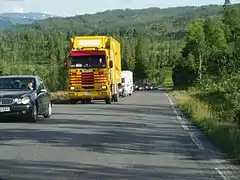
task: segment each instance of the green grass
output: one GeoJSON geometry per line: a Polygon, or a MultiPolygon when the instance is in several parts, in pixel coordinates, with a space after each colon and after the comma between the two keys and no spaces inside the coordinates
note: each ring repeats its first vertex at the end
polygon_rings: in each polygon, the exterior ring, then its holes
{"type": "Polygon", "coordinates": [[[172,87],[173,86],[172,73],[172,68],[166,68],[165,71],[165,79],[162,85],[165,87],[172,87]]]}
{"type": "Polygon", "coordinates": [[[54,104],[65,103],[63,104],[68,103],[69,103],[69,99],[68,92],[66,91],[59,91],[57,92],[51,92],[51,99],[54,104]]]}
{"type": "MultiPolygon", "coordinates": [[[[219,116],[217,116],[216,110],[213,106],[213,104],[211,104],[206,101],[198,97],[201,95],[199,92],[192,91],[172,91],[171,94],[173,95],[176,102],[181,110],[185,112],[194,123],[199,127],[203,129],[205,133],[215,141],[217,145],[229,153],[229,154],[236,162],[240,163],[240,127],[236,124],[232,123],[226,119],[225,120],[219,119],[219,116]]],[[[203,98],[208,99],[213,103],[213,96],[206,97],[206,93],[203,98]]]]}

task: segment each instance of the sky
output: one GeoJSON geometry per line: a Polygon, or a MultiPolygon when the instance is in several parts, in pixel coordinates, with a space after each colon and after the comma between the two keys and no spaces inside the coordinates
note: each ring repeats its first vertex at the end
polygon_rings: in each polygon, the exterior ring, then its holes
{"type": "MultiPolygon", "coordinates": [[[[107,10],[108,9],[112,10],[113,9],[123,9],[127,8],[136,9],[152,7],[158,7],[163,8],[179,6],[192,5],[197,6],[201,5],[216,4],[223,4],[225,0],[210,0],[212,1],[206,0],[0,0],[0,13],[7,12],[41,12],[58,15],[63,16],[69,16],[82,14],[89,13],[94,13],[107,10]]],[[[240,3],[240,0],[232,0],[231,3],[240,3]]]]}

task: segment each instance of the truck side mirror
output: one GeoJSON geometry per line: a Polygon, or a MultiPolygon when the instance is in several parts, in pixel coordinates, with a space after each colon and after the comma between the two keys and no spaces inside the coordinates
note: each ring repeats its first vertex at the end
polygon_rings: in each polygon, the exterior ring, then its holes
{"type": "Polygon", "coordinates": [[[113,61],[110,61],[109,63],[109,67],[112,68],[113,66],[113,61]]]}
{"type": "Polygon", "coordinates": [[[66,57],[64,60],[64,69],[67,70],[68,68],[68,59],[66,57]]]}

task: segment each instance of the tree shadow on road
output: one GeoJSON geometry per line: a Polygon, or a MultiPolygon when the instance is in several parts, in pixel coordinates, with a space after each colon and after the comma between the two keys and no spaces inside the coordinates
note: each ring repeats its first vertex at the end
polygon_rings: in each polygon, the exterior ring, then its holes
{"type": "MultiPolygon", "coordinates": [[[[57,127],[59,130],[24,129],[2,129],[0,132],[0,145],[8,146],[9,144],[14,145],[11,141],[22,141],[26,140],[46,144],[49,146],[58,147],[72,147],[91,152],[113,154],[133,154],[158,155],[162,153],[169,153],[176,154],[180,156],[195,156],[199,154],[199,151],[188,135],[177,130],[174,126],[170,127],[164,126],[152,128],[151,125],[147,125],[143,123],[131,123],[127,122],[115,123],[111,121],[107,122],[89,121],[91,122],[86,121],[81,123],[85,125],[79,125],[80,129],[75,129],[71,127],[68,130],[65,126],[57,127]]],[[[77,126],[74,121],[69,119],[64,121],[68,122],[68,125],[77,126]]],[[[205,159],[208,157],[202,156],[197,156],[200,158],[205,159]]]]}
{"type": "Polygon", "coordinates": [[[176,115],[173,111],[172,107],[167,105],[162,105],[158,107],[149,107],[141,106],[143,107],[138,106],[138,107],[130,105],[124,104],[126,106],[111,106],[107,107],[103,106],[91,106],[93,107],[88,106],[86,109],[90,113],[85,113],[83,110],[85,109],[79,106],[78,109],[81,108],[81,112],[76,113],[75,111],[74,113],[72,112],[70,113],[66,111],[67,112],[53,112],[53,115],[77,115],[81,116],[86,115],[94,115],[99,114],[105,116],[116,116],[117,114],[121,115],[136,114],[140,115],[139,114],[147,116],[147,115],[162,116],[170,116],[175,117],[176,115]],[[102,113],[99,112],[104,112],[104,114],[102,113]]]}
{"type": "Polygon", "coordinates": [[[207,168],[200,169],[191,167],[187,168],[176,166],[168,166],[164,165],[160,166],[136,165],[129,164],[124,166],[103,165],[93,164],[89,164],[66,162],[62,162],[58,161],[54,162],[38,161],[39,162],[28,161],[4,160],[0,162],[0,172],[1,176],[7,180],[11,179],[18,180],[33,180],[31,179],[40,180],[47,179],[56,180],[66,179],[73,180],[85,179],[116,180],[124,179],[135,180],[157,180],[161,179],[168,180],[178,179],[179,180],[199,180],[216,179],[220,179],[218,173],[209,171],[207,168]]]}
{"type": "MultiPolygon", "coordinates": [[[[174,156],[176,161],[193,163],[210,160],[210,158],[217,159],[222,155],[210,152],[208,155],[199,151],[188,135],[184,133],[174,126],[162,126],[153,128],[153,125],[148,125],[145,123],[139,123],[139,124],[128,122],[115,123],[111,121],[100,122],[91,120],[90,122],[86,120],[80,124],[75,123],[80,120],[64,119],[69,126],[79,126],[79,129],[68,128],[59,126],[55,122],[55,127],[52,131],[50,127],[46,129],[33,128],[29,129],[21,128],[1,129],[0,134],[0,146],[24,146],[15,142],[33,141],[33,146],[36,144],[44,144],[48,146],[63,148],[74,148],[78,151],[80,156],[83,151],[99,154],[108,154],[110,158],[115,155],[129,155],[144,156],[149,158],[152,156],[174,156]]],[[[1,159],[0,164],[0,175],[13,169],[14,175],[19,172],[18,178],[26,179],[38,175],[47,179],[52,177],[61,179],[66,176],[66,178],[71,179],[101,178],[106,179],[174,179],[175,176],[179,179],[200,179],[209,179],[208,170],[205,174],[200,172],[200,168],[194,170],[190,167],[166,167],[157,165],[151,167],[146,165],[132,166],[117,168],[102,166],[96,164],[92,165],[74,164],[66,164],[59,162],[47,162],[5,161],[1,159]]],[[[203,168],[209,169],[210,164],[205,164],[203,168]]],[[[157,163],[164,165],[164,163],[157,163]]]]}

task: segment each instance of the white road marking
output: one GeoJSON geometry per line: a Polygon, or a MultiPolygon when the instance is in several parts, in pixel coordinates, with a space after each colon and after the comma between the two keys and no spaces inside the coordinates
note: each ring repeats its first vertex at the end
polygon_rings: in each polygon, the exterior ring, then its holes
{"type": "Polygon", "coordinates": [[[204,148],[201,142],[193,133],[189,132],[189,134],[192,140],[198,148],[198,149],[203,150],[204,150],[204,148]]]}
{"type": "Polygon", "coordinates": [[[228,180],[228,179],[219,168],[215,167],[217,168],[214,168],[218,173],[224,180],[228,180]]]}
{"type": "Polygon", "coordinates": [[[173,110],[176,115],[178,114],[175,108],[173,110]]]}
{"type": "MultiPolygon", "coordinates": [[[[180,119],[181,126],[182,126],[184,130],[189,130],[188,126],[187,126],[185,121],[181,118],[182,114],[181,112],[178,113],[170,96],[166,93],[165,94],[167,97],[173,109],[173,111],[176,115],[176,117],[179,121],[180,119]]],[[[188,132],[189,135],[191,139],[197,147],[200,150],[204,150],[204,147],[200,140],[193,134],[195,133],[188,132]]],[[[223,179],[224,180],[228,180],[228,179],[220,169],[221,168],[216,167],[214,168],[217,172],[223,179]]],[[[216,163],[216,164],[220,165],[224,162],[227,162],[224,160],[213,160],[212,162],[216,163]]]]}

